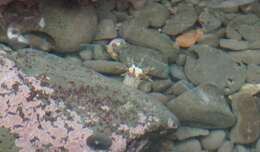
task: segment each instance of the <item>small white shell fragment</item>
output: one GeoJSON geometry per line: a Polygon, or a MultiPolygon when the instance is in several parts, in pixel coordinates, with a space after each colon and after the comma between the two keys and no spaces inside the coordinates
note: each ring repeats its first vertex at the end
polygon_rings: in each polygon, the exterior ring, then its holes
{"type": "Polygon", "coordinates": [[[114,44],[117,46],[119,46],[123,44],[126,44],[126,41],[124,39],[120,38],[115,38],[117,39],[114,39],[111,41],[110,42],[108,45],[108,46],[112,46],[114,44]]]}
{"type": "Polygon", "coordinates": [[[43,17],[42,17],[38,23],[38,25],[42,28],[44,28],[46,25],[46,23],[43,17]]]}

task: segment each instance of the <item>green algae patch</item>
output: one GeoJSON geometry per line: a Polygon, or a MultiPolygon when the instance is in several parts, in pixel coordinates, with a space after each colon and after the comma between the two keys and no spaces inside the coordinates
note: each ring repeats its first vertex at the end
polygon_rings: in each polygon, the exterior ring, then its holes
{"type": "Polygon", "coordinates": [[[19,147],[18,149],[15,145],[15,136],[10,133],[9,129],[4,128],[0,128],[0,152],[19,152],[19,147]]]}

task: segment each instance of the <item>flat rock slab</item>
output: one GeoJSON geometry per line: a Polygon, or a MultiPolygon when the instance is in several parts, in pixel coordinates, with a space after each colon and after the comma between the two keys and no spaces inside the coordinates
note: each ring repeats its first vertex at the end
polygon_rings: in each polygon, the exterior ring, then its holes
{"type": "Polygon", "coordinates": [[[182,124],[193,127],[210,128],[227,128],[232,126],[235,122],[235,118],[225,100],[224,95],[220,92],[218,88],[213,85],[207,84],[203,84],[198,87],[185,92],[176,98],[172,100],[167,103],[169,109],[176,114],[182,124]]]}
{"type": "Polygon", "coordinates": [[[166,25],[163,28],[163,32],[168,33],[166,34],[172,35],[174,36],[179,34],[183,32],[189,28],[194,25],[197,20],[197,16],[198,18],[195,8],[190,4],[179,4],[176,8],[177,10],[174,16],[173,16],[169,19],[166,21],[166,25]]]}
{"type": "Polygon", "coordinates": [[[45,85],[47,85],[55,90],[53,97],[55,99],[64,101],[65,105],[77,112],[82,118],[84,123],[84,117],[92,116],[96,122],[90,126],[96,131],[111,134],[116,132],[123,135],[127,141],[131,141],[137,138],[146,136],[148,132],[157,131],[161,128],[164,130],[176,128],[178,125],[178,120],[169,110],[158,101],[150,97],[144,93],[126,86],[115,80],[108,79],[90,69],[85,68],[63,59],[63,58],[41,52],[26,50],[21,50],[17,53],[13,53],[10,57],[16,61],[18,67],[20,67],[24,72],[30,76],[41,75],[45,75],[50,78],[45,85]]]}
{"type": "Polygon", "coordinates": [[[89,61],[85,61],[83,64],[83,65],[96,71],[97,72],[104,74],[118,75],[122,74],[126,72],[128,68],[125,64],[119,62],[103,60],[93,60],[89,61]]]}
{"type": "Polygon", "coordinates": [[[231,140],[235,143],[243,144],[247,144],[255,142],[258,138],[260,134],[260,119],[259,112],[257,108],[257,102],[259,102],[260,100],[258,96],[257,98],[257,94],[259,94],[260,90],[260,84],[247,84],[243,86],[239,92],[234,94],[228,97],[232,100],[232,108],[234,112],[237,117],[237,123],[231,131],[231,140]]]}
{"type": "Polygon", "coordinates": [[[231,52],[228,54],[231,55],[232,59],[237,62],[247,64],[260,64],[260,50],[245,50],[247,51],[231,52]]]}
{"type": "Polygon", "coordinates": [[[166,21],[170,14],[167,8],[162,5],[162,4],[155,2],[148,2],[143,9],[135,10],[136,11],[132,11],[129,13],[139,20],[143,20],[141,21],[145,23],[144,24],[154,27],[160,27],[164,25],[166,21]]]}
{"type": "Polygon", "coordinates": [[[176,133],[175,133],[178,140],[182,140],[191,138],[205,136],[209,135],[209,131],[207,129],[197,128],[185,127],[181,127],[177,129],[176,133]]]}
{"type": "Polygon", "coordinates": [[[240,6],[252,3],[256,1],[257,0],[211,0],[209,4],[208,5],[209,7],[216,8],[231,8],[240,6]]]}
{"type": "Polygon", "coordinates": [[[203,83],[210,83],[215,85],[226,94],[230,94],[238,90],[245,81],[246,77],[246,68],[243,64],[239,64],[233,61],[231,57],[223,51],[204,45],[198,45],[190,50],[191,55],[187,57],[187,60],[184,69],[186,75],[190,81],[197,85],[203,83]]]}
{"type": "Polygon", "coordinates": [[[239,50],[244,50],[249,48],[249,44],[248,41],[244,41],[240,40],[242,41],[231,39],[220,39],[219,43],[220,47],[227,49],[238,51],[239,50]]]}
{"type": "Polygon", "coordinates": [[[201,152],[202,150],[202,148],[200,142],[196,139],[189,139],[191,140],[186,140],[176,143],[172,148],[170,152],[201,152]]]}
{"type": "Polygon", "coordinates": [[[167,35],[163,34],[156,30],[148,29],[146,26],[140,25],[140,22],[134,19],[123,23],[120,33],[120,35],[128,41],[133,44],[150,48],[157,50],[163,54],[164,59],[168,60],[172,62],[176,60],[179,50],[180,49],[175,48],[174,45],[173,41],[167,35]]]}

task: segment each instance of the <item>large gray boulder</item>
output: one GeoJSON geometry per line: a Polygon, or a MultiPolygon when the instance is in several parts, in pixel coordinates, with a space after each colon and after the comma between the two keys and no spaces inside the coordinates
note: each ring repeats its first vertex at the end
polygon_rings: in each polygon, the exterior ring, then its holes
{"type": "Polygon", "coordinates": [[[193,127],[210,128],[227,128],[232,126],[235,122],[235,118],[225,100],[224,95],[220,92],[218,88],[213,85],[209,84],[203,84],[195,88],[187,91],[176,98],[172,100],[167,103],[169,109],[174,112],[182,124],[193,127]]]}
{"type": "Polygon", "coordinates": [[[89,120],[84,120],[90,113],[94,113],[93,118],[97,121],[90,126],[94,131],[103,132],[110,135],[114,133],[124,135],[125,139],[129,142],[141,137],[148,138],[150,132],[164,130],[171,130],[179,125],[176,117],[164,106],[158,101],[154,99],[142,92],[126,86],[115,80],[108,79],[90,69],[85,68],[75,62],[71,62],[60,57],[42,52],[26,50],[19,50],[18,53],[15,53],[10,56],[11,59],[15,59],[17,66],[23,70],[27,75],[32,76],[46,75],[49,79],[44,84],[54,89],[55,91],[52,98],[63,101],[68,108],[78,113],[83,119],[83,124],[89,120]]]}

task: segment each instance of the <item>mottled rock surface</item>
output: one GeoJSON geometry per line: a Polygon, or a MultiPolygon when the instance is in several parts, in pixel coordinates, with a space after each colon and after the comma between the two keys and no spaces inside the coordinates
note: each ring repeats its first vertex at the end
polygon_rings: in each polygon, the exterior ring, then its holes
{"type": "Polygon", "coordinates": [[[54,99],[64,101],[65,105],[77,112],[82,118],[87,117],[92,113],[96,113],[92,116],[95,121],[96,120],[94,124],[90,124],[94,130],[104,132],[110,134],[114,132],[125,135],[126,140],[131,141],[144,135],[146,136],[148,132],[155,131],[161,128],[176,128],[178,125],[178,119],[160,103],[157,100],[153,99],[141,92],[123,85],[117,81],[106,78],[89,69],[87,69],[69,62],[57,56],[40,52],[27,50],[18,52],[9,57],[15,59],[17,66],[21,68],[25,73],[31,76],[40,75],[45,75],[49,77],[49,80],[44,83],[55,90],[53,96],[54,99]]]}
{"type": "Polygon", "coordinates": [[[229,97],[232,101],[232,108],[237,118],[237,121],[234,127],[232,128],[231,133],[231,141],[235,143],[246,144],[252,143],[256,141],[258,138],[260,134],[260,127],[259,125],[260,121],[259,112],[257,108],[257,102],[259,102],[259,97],[257,97],[257,95],[260,91],[260,85],[258,84],[247,84],[243,86],[239,92],[234,94],[229,97]]]}

